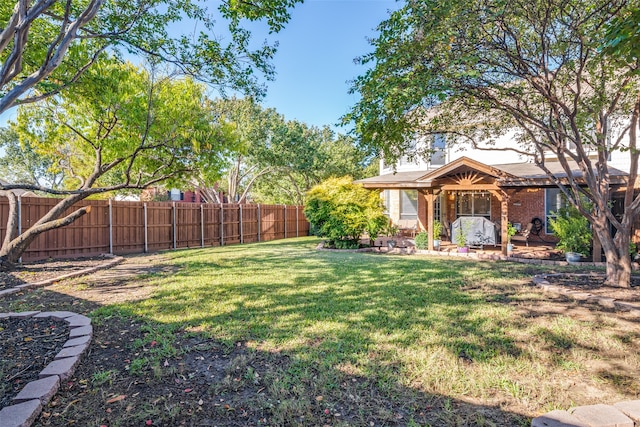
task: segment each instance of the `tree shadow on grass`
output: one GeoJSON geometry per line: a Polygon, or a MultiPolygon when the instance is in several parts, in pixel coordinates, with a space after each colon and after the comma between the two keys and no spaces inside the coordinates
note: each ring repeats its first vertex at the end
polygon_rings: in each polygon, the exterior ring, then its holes
{"type": "MultiPolygon", "coordinates": [[[[239,247],[172,253],[178,270],[152,276],[155,292],[148,300],[108,305],[94,311],[99,305],[46,290],[38,291],[39,298],[24,298],[20,309],[91,311],[96,323],[96,337],[87,361],[82,364],[74,382],[63,390],[60,403],[50,411],[61,415],[40,419],[40,425],[59,425],[78,420],[77,425],[141,425],[148,419],[161,421],[165,425],[317,425],[507,425],[528,425],[527,410],[505,410],[496,406],[465,402],[450,396],[478,396],[468,373],[475,368],[509,370],[509,364],[533,364],[539,356],[527,341],[531,336],[518,334],[530,327],[526,315],[514,316],[513,289],[484,292],[485,282],[499,276],[514,277],[512,265],[436,260],[343,253],[320,253],[310,250],[304,245],[271,244],[271,250],[251,252],[239,247]],[[241,265],[247,272],[241,277],[225,276],[227,267],[241,265]],[[108,375],[109,381],[99,384],[94,378],[108,375]],[[119,395],[127,398],[106,404],[119,395]],[[279,278],[273,271],[285,272],[279,278]]],[[[527,386],[508,376],[495,374],[484,387],[494,395],[476,401],[526,402],[527,386]]],[[[532,337],[550,345],[543,352],[568,352],[583,345],[578,339],[549,327],[552,335],[541,333],[532,337]],[[555,339],[567,341],[566,349],[555,349],[555,339]]],[[[605,368],[612,381],[627,384],[616,370],[605,368]]],[[[540,300],[521,298],[518,304],[539,304],[540,300]]]]}
{"type": "MultiPolygon", "coordinates": [[[[372,426],[386,425],[481,426],[528,425],[529,419],[525,416],[503,410],[496,406],[474,404],[437,394],[431,394],[407,387],[395,378],[380,378],[354,373],[325,364],[310,363],[301,351],[258,350],[248,342],[221,341],[179,323],[159,323],[121,307],[103,306],[42,288],[24,296],[20,301],[2,301],[2,310],[34,305],[47,310],[72,310],[85,312],[94,318],[94,338],[74,376],[64,384],[34,425],[39,426],[95,425],[124,426],[154,425],[221,426],[269,425],[278,426],[372,426]]],[[[348,334],[331,339],[344,341],[355,336],[348,334]]],[[[319,351],[327,350],[323,341],[314,344],[319,351]]]]}

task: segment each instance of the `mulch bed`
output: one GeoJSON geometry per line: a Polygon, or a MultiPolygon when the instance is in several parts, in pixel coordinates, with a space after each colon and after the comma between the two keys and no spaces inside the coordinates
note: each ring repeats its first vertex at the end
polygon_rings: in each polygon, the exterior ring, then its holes
{"type": "Polygon", "coordinates": [[[69,329],[66,323],[46,318],[36,319],[32,318],[22,319],[0,319],[0,408],[11,405],[11,399],[16,396],[28,382],[38,379],[39,372],[50,363],[61,349],[68,338],[69,329]]]}

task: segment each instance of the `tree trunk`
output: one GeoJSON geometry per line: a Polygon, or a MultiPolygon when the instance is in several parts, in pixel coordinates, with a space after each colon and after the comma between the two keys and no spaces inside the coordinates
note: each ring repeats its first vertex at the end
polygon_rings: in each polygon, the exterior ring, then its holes
{"type": "Polygon", "coordinates": [[[630,234],[631,232],[630,227],[622,227],[625,229],[619,229],[614,239],[609,229],[609,223],[603,217],[592,224],[594,232],[598,235],[604,251],[606,260],[606,277],[605,284],[612,287],[627,288],[631,287],[631,258],[629,252],[630,234]]]}
{"type": "MultiPolygon", "coordinates": [[[[41,234],[47,231],[63,227],[72,223],[77,219],[90,212],[91,206],[82,207],[63,217],[62,216],[65,211],[75,203],[87,197],[89,194],[74,194],[63,199],[46,213],[43,217],[32,226],[12,239],[5,239],[0,250],[0,271],[4,271],[11,270],[32,242],[41,234]]],[[[12,222],[17,221],[18,211],[14,208],[14,213],[7,219],[8,230],[12,230],[10,229],[12,222]]]]}
{"type": "Polygon", "coordinates": [[[605,284],[608,286],[624,288],[629,288],[631,279],[631,260],[629,255],[620,257],[617,262],[611,261],[607,257],[606,270],[606,279],[605,284]]]}

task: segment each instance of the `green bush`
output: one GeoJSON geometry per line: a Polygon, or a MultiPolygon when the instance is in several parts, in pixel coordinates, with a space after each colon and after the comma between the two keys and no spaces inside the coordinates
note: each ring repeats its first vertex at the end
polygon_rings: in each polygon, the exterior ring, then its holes
{"type": "Polygon", "coordinates": [[[565,252],[574,252],[582,255],[587,256],[591,248],[592,233],[587,218],[582,215],[575,207],[569,206],[558,211],[556,219],[550,219],[550,225],[555,235],[559,241],[556,247],[565,252]]]}
{"type": "Polygon", "coordinates": [[[340,178],[331,178],[313,187],[307,194],[307,201],[304,211],[306,217],[320,236],[327,239],[329,244],[339,248],[350,248],[357,247],[361,236],[366,232],[371,239],[375,239],[388,222],[388,218],[384,214],[380,198],[377,192],[364,189],[361,185],[354,184],[349,176],[340,178]]]}
{"type": "Polygon", "coordinates": [[[428,233],[425,231],[420,231],[415,237],[415,247],[418,249],[427,249],[428,245],[428,233]]]}

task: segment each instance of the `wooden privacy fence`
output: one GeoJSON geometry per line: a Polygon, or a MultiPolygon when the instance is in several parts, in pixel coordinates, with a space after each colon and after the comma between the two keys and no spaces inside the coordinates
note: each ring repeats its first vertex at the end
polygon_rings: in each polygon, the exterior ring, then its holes
{"type": "MultiPolygon", "coordinates": [[[[239,204],[201,204],[178,202],[135,202],[104,200],[86,200],[75,205],[70,211],[81,206],[91,206],[91,212],[65,227],[42,234],[32,243],[23,256],[24,260],[96,255],[106,253],[118,254],[139,253],[168,249],[215,246],[282,239],[308,235],[309,224],[304,216],[302,206],[239,204]]],[[[58,200],[51,198],[26,197],[19,199],[20,231],[27,229],[42,217],[58,200]]],[[[8,202],[4,198],[0,203],[0,238],[4,238],[8,213],[8,202]]]]}

